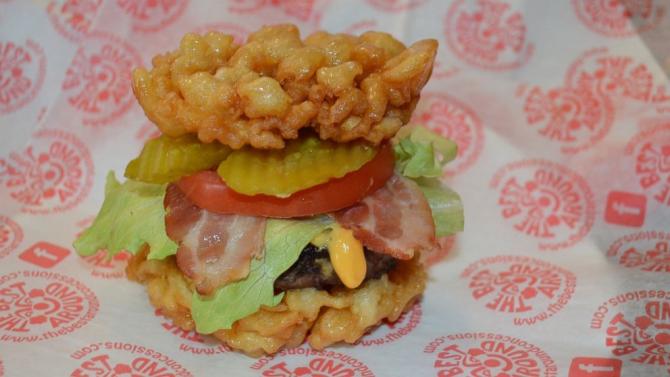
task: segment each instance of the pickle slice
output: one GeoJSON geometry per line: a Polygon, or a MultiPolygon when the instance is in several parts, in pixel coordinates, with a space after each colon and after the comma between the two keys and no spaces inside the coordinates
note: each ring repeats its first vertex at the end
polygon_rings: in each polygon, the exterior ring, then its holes
{"type": "Polygon", "coordinates": [[[315,136],[310,136],[288,142],[285,148],[281,150],[257,150],[246,148],[234,151],[220,164],[217,171],[220,176],[230,188],[239,193],[247,195],[265,194],[280,197],[287,197],[294,193],[345,175],[360,168],[375,156],[377,149],[372,146],[361,142],[345,143],[336,143],[329,141],[324,141],[315,136]]]}
{"type": "Polygon", "coordinates": [[[149,141],[145,144],[139,156],[130,162],[127,166],[124,174],[127,178],[150,183],[168,183],[186,175],[217,166],[223,160],[230,154],[231,148],[217,142],[208,144],[201,143],[195,135],[188,135],[177,138],[171,138],[162,134],[160,137],[149,141]]]}

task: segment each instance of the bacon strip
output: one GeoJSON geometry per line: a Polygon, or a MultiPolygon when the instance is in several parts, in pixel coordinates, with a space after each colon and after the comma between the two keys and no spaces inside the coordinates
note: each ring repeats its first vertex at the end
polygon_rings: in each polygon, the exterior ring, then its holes
{"type": "Polygon", "coordinates": [[[177,265],[183,273],[194,281],[197,291],[202,294],[209,294],[219,287],[227,283],[245,278],[248,274],[251,258],[262,256],[265,225],[265,218],[252,216],[234,215],[222,215],[199,208],[191,203],[176,185],[169,185],[164,201],[167,212],[166,217],[166,230],[169,237],[179,244],[176,256],[177,265]]]}
{"type": "Polygon", "coordinates": [[[422,192],[416,183],[408,179],[395,175],[380,189],[369,195],[360,202],[349,208],[334,213],[334,218],[340,225],[353,231],[355,237],[371,250],[390,255],[398,259],[411,259],[416,251],[430,252],[436,248],[435,229],[430,208],[422,192]]]}

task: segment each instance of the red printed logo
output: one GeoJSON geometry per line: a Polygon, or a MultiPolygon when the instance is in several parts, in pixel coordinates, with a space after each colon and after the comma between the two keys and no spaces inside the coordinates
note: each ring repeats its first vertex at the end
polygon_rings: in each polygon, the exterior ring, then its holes
{"type": "Polygon", "coordinates": [[[618,239],[608,248],[607,255],[608,257],[624,267],[633,268],[643,271],[665,273],[670,273],[670,233],[662,231],[643,231],[637,233],[626,235],[618,239]]]}
{"type": "Polygon", "coordinates": [[[96,18],[103,0],[52,0],[47,7],[49,17],[56,30],[63,36],[73,41],[78,41],[88,34],[92,28],[93,23],[96,18]]]}
{"type": "Polygon", "coordinates": [[[49,271],[22,271],[0,276],[0,341],[5,341],[17,343],[32,342],[49,339],[68,334],[84,326],[94,318],[99,308],[99,303],[95,294],[86,286],[72,277],[49,271]]]}
{"type": "Polygon", "coordinates": [[[10,254],[23,240],[23,232],[21,227],[11,219],[5,216],[0,215],[0,259],[10,254]]]}
{"type": "Polygon", "coordinates": [[[455,0],[448,11],[445,22],[445,36],[448,46],[457,57],[470,64],[477,67],[491,70],[508,70],[517,68],[525,64],[530,59],[535,46],[527,40],[527,30],[522,13],[513,9],[511,3],[500,0],[479,0],[473,1],[455,0]]]}
{"type": "Polygon", "coordinates": [[[590,328],[600,332],[603,346],[609,349],[613,356],[624,360],[622,376],[660,375],[662,370],[670,373],[670,317],[670,292],[661,289],[657,290],[650,289],[622,293],[609,299],[598,306],[591,319],[590,328]]]}
{"type": "Polygon", "coordinates": [[[655,77],[645,64],[634,61],[631,57],[610,55],[607,49],[602,48],[589,51],[581,56],[567,71],[564,85],[546,90],[538,86],[532,87],[525,98],[524,107],[527,121],[543,138],[551,140],[561,147],[561,152],[569,154],[580,152],[591,147],[605,137],[611,128],[615,115],[614,99],[631,100],[646,103],[660,103],[670,99],[666,93],[666,86],[661,84],[663,79],[655,77]]]}
{"type": "Polygon", "coordinates": [[[154,314],[161,319],[161,327],[181,340],[179,347],[180,351],[196,355],[204,355],[211,356],[229,352],[232,350],[213,337],[206,337],[192,330],[185,330],[175,324],[168,318],[163,315],[160,310],[156,309],[154,314]]]}
{"type": "Polygon", "coordinates": [[[424,353],[434,355],[433,367],[438,376],[495,376],[499,377],[518,376],[556,377],[558,370],[556,363],[548,354],[538,347],[523,340],[509,336],[482,332],[476,333],[461,333],[438,337],[429,343],[424,349],[424,353]]]}
{"type": "Polygon", "coordinates": [[[458,144],[458,156],[454,161],[448,164],[445,170],[446,174],[457,174],[469,168],[478,158],[483,148],[484,142],[484,136],[483,127],[480,119],[470,107],[447,95],[439,93],[425,93],[422,97],[414,114],[413,122],[424,125],[458,144]]]}
{"type": "Polygon", "coordinates": [[[302,347],[279,351],[276,355],[272,356],[263,357],[257,360],[250,368],[259,371],[259,376],[294,377],[338,377],[342,376],[353,377],[373,377],[377,375],[366,365],[361,361],[353,357],[343,353],[334,351],[318,351],[314,349],[302,347]]]}
{"type": "Polygon", "coordinates": [[[41,241],[33,245],[18,256],[19,258],[24,261],[43,268],[50,269],[64,260],[70,253],[68,249],[43,241],[41,241]]]}
{"type": "Polygon", "coordinates": [[[422,309],[420,303],[415,303],[409,310],[401,314],[401,315],[395,322],[391,323],[386,322],[361,338],[355,344],[365,347],[386,344],[394,342],[412,332],[417,327],[421,320],[422,316],[422,309]]]}
{"type": "Polygon", "coordinates": [[[42,48],[37,43],[29,39],[22,45],[8,41],[0,41],[0,115],[15,111],[23,107],[32,101],[36,96],[43,84],[46,70],[46,58],[42,48]]]}
{"type": "Polygon", "coordinates": [[[184,12],[189,4],[189,0],[116,0],[116,3],[124,13],[132,17],[133,22],[132,26],[134,31],[145,32],[154,32],[162,29],[168,26],[177,20],[184,12]]]}
{"type": "Polygon", "coordinates": [[[160,352],[144,346],[123,342],[104,341],[88,345],[72,353],[69,358],[81,363],[71,371],[70,377],[101,376],[128,376],[137,377],[146,376],[169,377],[193,377],[192,373],[177,361],[160,352]]]}
{"type": "Polygon", "coordinates": [[[315,9],[315,0],[286,0],[282,1],[272,0],[232,0],[232,5],[228,8],[232,12],[244,14],[252,13],[256,13],[265,8],[274,16],[275,20],[278,15],[277,11],[287,16],[289,16],[303,22],[313,22],[318,23],[321,17],[315,9]]]}
{"type": "Polygon", "coordinates": [[[39,131],[34,135],[33,144],[25,149],[23,153],[11,153],[8,159],[0,159],[0,185],[4,185],[13,199],[23,205],[22,211],[30,213],[40,214],[61,212],[73,208],[87,196],[92,185],[93,175],[93,167],[90,154],[84,144],[74,135],[60,130],[44,129],[39,131]]]}
{"type": "Polygon", "coordinates": [[[366,365],[357,359],[349,355],[334,351],[319,351],[309,348],[301,347],[291,349],[283,350],[273,356],[258,359],[250,368],[259,371],[259,376],[294,377],[338,377],[342,376],[353,377],[373,377],[377,375],[366,365]]]}
{"type": "Polygon", "coordinates": [[[533,159],[520,161],[508,164],[498,171],[492,179],[490,187],[499,193],[498,202],[502,217],[519,232],[537,240],[539,250],[556,250],[574,245],[588,234],[593,225],[595,217],[594,197],[586,181],[575,172],[559,164],[545,160],[533,159]]]}
{"type": "Polygon", "coordinates": [[[632,36],[653,29],[660,23],[666,12],[663,2],[659,0],[614,0],[606,1],[584,0],[572,0],[572,4],[576,14],[582,23],[593,31],[602,35],[612,37],[623,37],[632,36]]]}
{"type": "Polygon", "coordinates": [[[645,196],[628,192],[612,191],[608,194],[605,212],[605,219],[608,223],[634,227],[639,227],[643,225],[646,215],[646,204],[647,200],[645,196]]]}
{"type": "Polygon", "coordinates": [[[648,103],[656,103],[667,102],[670,98],[667,94],[668,87],[665,83],[666,79],[661,73],[655,73],[645,64],[641,62],[634,57],[611,54],[607,48],[596,48],[585,53],[576,60],[569,68],[565,76],[565,82],[566,86],[578,87],[580,83],[590,81],[595,92],[600,94],[648,103]]]}
{"type": "Polygon", "coordinates": [[[649,194],[651,199],[656,202],[666,206],[670,206],[670,123],[664,123],[652,127],[637,134],[626,147],[625,154],[634,159],[634,171],[638,182],[640,186],[645,192],[649,194]]]}
{"type": "Polygon", "coordinates": [[[413,9],[425,4],[428,0],[367,0],[369,4],[380,10],[391,12],[405,12],[413,9]]]}
{"type": "Polygon", "coordinates": [[[515,325],[531,325],[549,318],[565,307],[573,295],[576,285],[576,277],[572,272],[549,263],[533,258],[509,255],[484,258],[468,266],[461,274],[461,279],[467,279],[473,299],[482,303],[484,307],[490,310],[512,316],[515,325]]]}
{"type": "Polygon", "coordinates": [[[83,114],[83,124],[88,125],[102,125],[107,124],[124,114],[135,101],[131,90],[131,70],[142,64],[141,58],[135,49],[125,42],[112,35],[99,33],[94,33],[86,38],[86,42],[81,45],[66,73],[62,88],[69,104],[83,114]]]}
{"type": "Polygon", "coordinates": [[[92,276],[104,279],[119,279],[125,277],[125,268],[131,257],[130,253],[126,251],[121,251],[110,258],[106,250],[101,250],[90,256],[84,257],[82,258],[89,267],[92,276]]]}
{"type": "Polygon", "coordinates": [[[576,357],[572,361],[569,372],[568,377],[621,377],[621,370],[622,364],[621,360],[608,358],[586,357],[576,357]]]}
{"type": "MultiPolygon", "coordinates": [[[[119,252],[110,258],[106,249],[98,250],[95,254],[89,256],[81,257],[88,267],[92,276],[104,279],[117,279],[125,277],[125,268],[132,255],[132,254],[125,250],[119,252]]],[[[91,217],[78,222],[77,224],[82,230],[92,224],[94,219],[91,217]]],[[[80,232],[75,236],[79,237],[82,232],[80,232]]]]}
{"type": "Polygon", "coordinates": [[[22,205],[22,212],[37,214],[58,213],[71,209],[80,203],[88,194],[92,186],[94,170],[91,157],[87,148],[75,135],[60,130],[48,129],[42,129],[35,134],[31,145],[26,148],[22,153],[11,153],[7,159],[0,159],[0,185],[5,186],[11,198],[22,205]]]}

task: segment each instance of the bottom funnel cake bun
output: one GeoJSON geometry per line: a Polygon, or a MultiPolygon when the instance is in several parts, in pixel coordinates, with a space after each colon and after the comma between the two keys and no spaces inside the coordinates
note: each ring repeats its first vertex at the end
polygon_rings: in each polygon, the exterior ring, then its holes
{"type": "MultiPolygon", "coordinates": [[[[308,288],[288,290],[281,303],[274,307],[263,307],[257,312],[235,322],[230,330],[219,330],[212,335],[230,347],[244,352],[252,356],[275,353],[284,347],[297,347],[306,339],[313,348],[322,349],[336,342],[354,343],[368,331],[386,320],[393,322],[421,295],[425,288],[426,274],[417,257],[408,261],[400,261],[395,268],[378,279],[369,280],[356,289],[336,289],[329,291],[308,288]]],[[[184,330],[195,330],[195,325],[190,313],[191,298],[194,291],[193,285],[179,270],[173,256],[162,260],[146,260],[148,249],[136,254],[130,261],[126,271],[129,279],[146,285],[151,304],[184,330]]]]}

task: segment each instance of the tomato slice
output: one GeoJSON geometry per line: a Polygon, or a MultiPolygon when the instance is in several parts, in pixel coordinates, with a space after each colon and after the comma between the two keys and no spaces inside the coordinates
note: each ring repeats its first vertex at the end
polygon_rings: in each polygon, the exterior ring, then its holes
{"type": "Polygon", "coordinates": [[[332,179],[325,183],[297,192],[286,198],[263,195],[248,196],[236,192],[229,188],[214,171],[204,171],[182,178],[176,183],[189,200],[199,207],[222,214],[237,214],[281,218],[287,218],[309,216],[330,212],[349,207],[376,190],[382,187],[393,174],[394,166],[394,155],[391,147],[388,143],[382,146],[374,158],[357,170],[349,173],[340,178],[332,179]]]}

